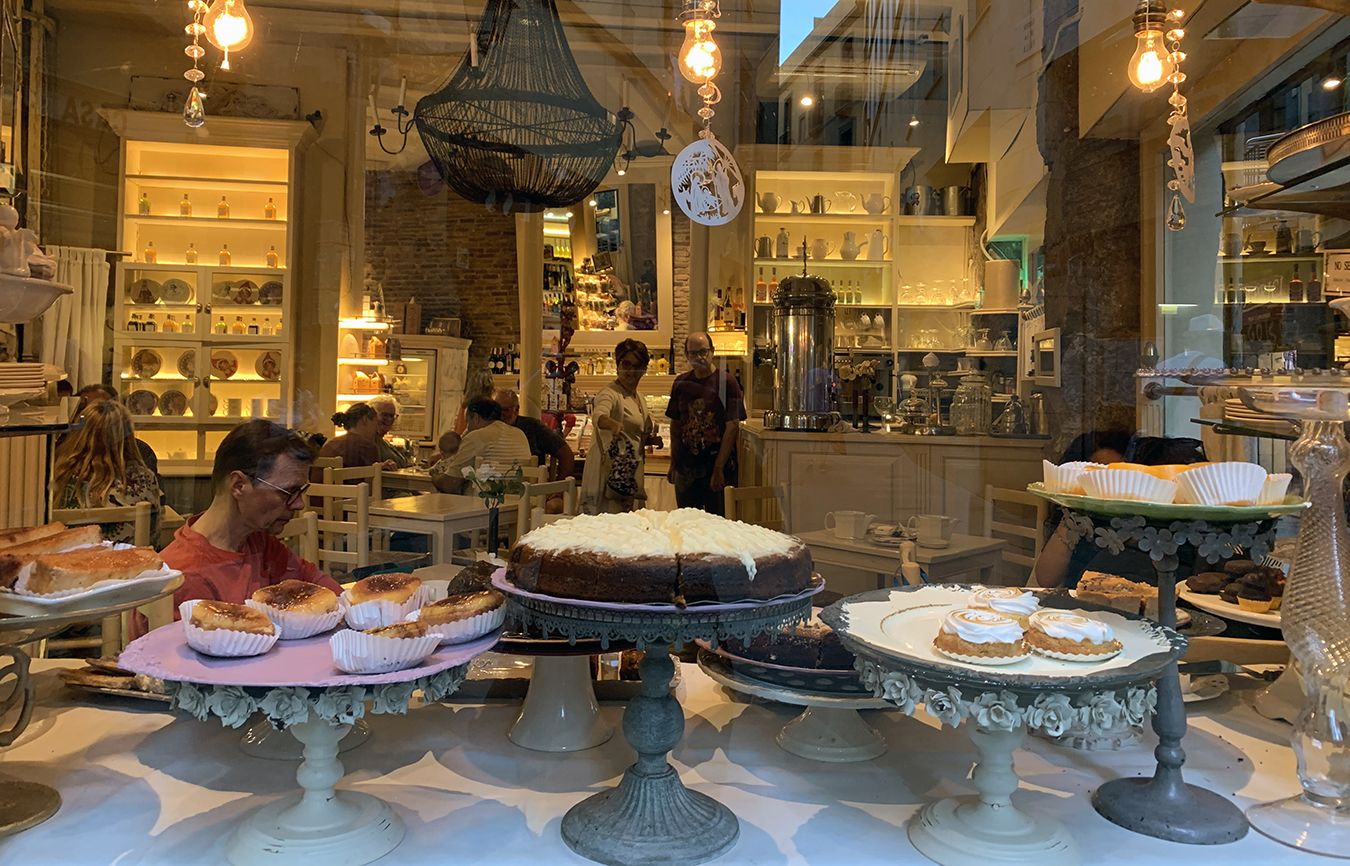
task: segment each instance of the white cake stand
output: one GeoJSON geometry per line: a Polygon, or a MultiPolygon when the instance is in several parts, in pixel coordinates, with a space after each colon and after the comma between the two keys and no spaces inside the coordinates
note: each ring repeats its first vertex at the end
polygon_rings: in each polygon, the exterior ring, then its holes
{"type": "Polygon", "coordinates": [[[787,752],[807,759],[831,763],[844,763],[871,760],[885,753],[887,746],[885,739],[861,717],[858,711],[864,709],[889,709],[889,702],[875,698],[801,689],[765,682],[740,674],[723,658],[705,649],[699,651],[698,662],[701,669],[716,682],[731,690],[763,699],[805,708],[803,712],[784,727],[775,738],[778,745],[787,752]]]}
{"type": "MultiPolygon", "coordinates": [[[[304,747],[289,731],[277,729],[269,719],[262,717],[256,719],[246,727],[239,744],[241,750],[252,757],[269,760],[296,761],[304,759],[304,747]]],[[[370,737],[370,728],[365,719],[358,719],[339,743],[338,752],[344,753],[364,744],[370,737]]]]}
{"type": "Polygon", "coordinates": [[[261,807],[245,818],[226,844],[226,858],[236,866],[322,862],[327,866],[364,866],[397,848],[405,833],[404,823],[386,802],[367,794],[336,788],[345,771],[338,757],[339,744],[369,707],[374,713],[405,712],[415,691],[421,691],[426,702],[438,701],[454,691],[464,679],[470,660],[497,644],[497,631],[466,644],[442,647],[416,667],[390,673],[364,676],[340,674],[333,665],[328,634],[277,644],[266,654],[252,658],[207,660],[186,646],[182,625],[174,622],[135,640],[122,654],[118,663],[127,670],[160,678],[169,685],[174,707],[202,720],[216,715],[225,726],[240,727],[259,711],[303,745],[303,760],[295,774],[302,793],[261,807]]]}

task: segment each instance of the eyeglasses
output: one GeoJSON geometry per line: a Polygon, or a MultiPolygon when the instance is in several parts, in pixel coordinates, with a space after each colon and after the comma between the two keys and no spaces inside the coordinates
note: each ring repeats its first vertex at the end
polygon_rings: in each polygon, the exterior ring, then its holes
{"type": "Polygon", "coordinates": [[[253,476],[253,480],[269,487],[285,495],[285,502],[290,503],[303,496],[311,486],[311,482],[307,482],[293,490],[281,487],[257,476],[253,476]]]}

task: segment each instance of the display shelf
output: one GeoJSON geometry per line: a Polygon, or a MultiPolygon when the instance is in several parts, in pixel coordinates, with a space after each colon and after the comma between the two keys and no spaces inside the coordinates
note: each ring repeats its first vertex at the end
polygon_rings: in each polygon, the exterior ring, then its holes
{"type": "Polygon", "coordinates": [[[234,229],[260,229],[286,231],[287,220],[277,219],[272,220],[243,218],[200,216],[124,214],[124,221],[129,224],[145,223],[150,224],[176,224],[194,226],[228,227],[234,229]]]}
{"type": "Polygon", "coordinates": [[[895,224],[899,227],[931,227],[968,228],[975,225],[975,216],[956,215],[952,216],[942,215],[902,215],[895,217],[895,224]]]}
{"type": "Polygon", "coordinates": [[[867,213],[829,212],[823,214],[803,213],[770,213],[756,212],[755,219],[765,221],[780,221],[785,225],[815,224],[820,223],[855,224],[868,224],[880,227],[888,225],[895,217],[884,214],[875,215],[867,213]]]}
{"type": "Polygon", "coordinates": [[[229,192],[252,192],[288,194],[288,185],[285,181],[255,180],[232,178],[150,174],[127,174],[125,178],[127,182],[143,187],[171,189],[182,191],[229,192]]]}
{"type": "Polygon", "coordinates": [[[1015,350],[999,350],[987,351],[965,350],[965,354],[969,357],[1017,357],[1019,353],[1015,350]]]}
{"type": "Polygon", "coordinates": [[[1320,255],[1273,254],[1254,254],[1239,256],[1219,256],[1218,261],[1223,264],[1286,263],[1302,263],[1306,262],[1317,263],[1323,262],[1324,257],[1320,255]]]}
{"type": "Polygon", "coordinates": [[[1241,302],[1233,301],[1228,301],[1222,302],[1222,306],[1244,308],[1242,307],[1286,306],[1300,307],[1323,306],[1327,306],[1327,301],[1282,301],[1274,300],[1272,301],[1245,301],[1241,302]]]}
{"type": "MultiPolygon", "coordinates": [[[[390,364],[390,360],[385,358],[339,357],[338,364],[342,366],[385,366],[390,364]]],[[[415,375],[426,375],[424,374],[412,374],[415,375]]]]}
{"type": "Polygon", "coordinates": [[[898,347],[895,351],[902,353],[906,353],[931,352],[941,354],[969,354],[969,350],[962,348],[945,348],[923,347],[898,347]]]}
{"type": "Polygon", "coordinates": [[[964,304],[945,305],[935,304],[896,304],[895,309],[899,311],[920,312],[970,312],[974,311],[973,304],[964,304]]]}
{"type": "Polygon", "coordinates": [[[969,312],[973,315],[1015,315],[1020,313],[1023,308],[972,308],[969,312]]]}
{"type": "MultiPolygon", "coordinates": [[[[862,259],[850,260],[831,258],[824,259],[809,259],[807,267],[850,268],[856,268],[886,270],[891,268],[894,263],[889,259],[879,261],[862,259]]],[[[800,267],[800,260],[771,258],[772,259],[754,259],[754,266],[758,268],[787,267],[800,267]]]]}

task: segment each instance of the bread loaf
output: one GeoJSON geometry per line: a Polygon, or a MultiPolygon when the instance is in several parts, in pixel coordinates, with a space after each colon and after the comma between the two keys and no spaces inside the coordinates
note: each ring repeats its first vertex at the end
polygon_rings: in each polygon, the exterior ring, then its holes
{"type": "Polygon", "coordinates": [[[59,553],[100,544],[102,537],[100,526],[90,525],[65,530],[0,550],[0,587],[12,588],[22,569],[34,561],[38,555],[59,553]]]}
{"type": "Polygon", "coordinates": [[[23,544],[57,534],[66,530],[66,526],[58,521],[40,526],[7,529],[0,532],[0,550],[16,545],[23,544]]]}

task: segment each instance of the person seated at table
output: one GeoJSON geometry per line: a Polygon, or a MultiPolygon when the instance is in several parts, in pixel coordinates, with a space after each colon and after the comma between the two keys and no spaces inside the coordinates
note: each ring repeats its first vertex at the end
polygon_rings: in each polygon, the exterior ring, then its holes
{"type": "Polygon", "coordinates": [[[442,461],[452,459],[460,448],[462,437],[452,430],[443,433],[437,441],[437,450],[432,456],[429,462],[430,467],[434,467],[442,461]]]}
{"type": "Polygon", "coordinates": [[[291,578],[317,584],[340,594],[341,587],[313,563],[301,559],[276,537],[293,517],[303,503],[314,451],[296,432],[266,419],[253,419],[232,429],[216,450],[212,474],[213,499],[208,507],[177,530],[173,542],[160,553],[166,564],[184,573],[184,584],[175,594],[175,605],[190,599],[212,599],[242,604],[256,590],[291,578]]]}
{"type": "Polygon", "coordinates": [[[461,472],[466,467],[487,463],[504,472],[514,465],[534,465],[528,441],[523,431],[501,421],[501,407],[491,399],[479,398],[470,402],[466,410],[467,430],[454,457],[440,462],[431,470],[431,478],[438,491],[446,493],[461,493],[466,482],[461,472]]]}
{"type": "MultiPolygon", "coordinates": [[[[73,394],[78,400],[72,417],[77,417],[91,404],[104,401],[118,402],[119,398],[117,391],[108,385],[97,383],[82,387],[73,394]]],[[[137,437],[134,442],[142,461],[155,476],[157,485],[162,489],[163,486],[159,478],[157,453],[146,443],[137,437]]]]}
{"type": "Polygon", "coordinates": [[[575,457],[573,451],[562,436],[543,421],[537,418],[521,414],[519,398],[515,391],[508,389],[498,389],[492,396],[502,410],[502,421],[521,430],[528,440],[531,453],[541,465],[548,466],[552,460],[557,462],[549,476],[551,480],[560,480],[573,477],[575,469],[575,457]]]}
{"type": "Polygon", "coordinates": [[[337,426],[346,430],[345,434],[326,441],[319,451],[319,457],[340,457],[344,467],[355,467],[379,465],[386,469],[398,468],[395,463],[381,458],[378,443],[379,419],[376,411],[369,403],[353,403],[345,412],[334,413],[331,420],[337,426]]]}
{"type": "Polygon", "coordinates": [[[405,468],[414,464],[414,458],[411,450],[395,444],[387,438],[399,416],[400,408],[395,398],[387,393],[372,397],[367,403],[375,410],[377,419],[376,442],[379,453],[379,461],[385,464],[387,468],[405,468]]]}
{"type": "MultiPolygon", "coordinates": [[[[130,414],[120,403],[105,399],[90,404],[78,415],[76,428],[57,445],[52,481],[53,496],[52,507],[59,509],[80,509],[125,506],[146,502],[151,504],[150,540],[158,537],[158,524],[161,511],[161,491],[156,476],[144,463],[135,444],[133,421],[130,414]]],[[[116,542],[131,543],[135,541],[135,523],[129,521],[101,525],[105,539],[116,542]]]]}
{"type": "MultiPolygon", "coordinates": [[[[1062,519],[1062,513],[1057,507],[1048,524],[1051,533],[1033,567],[1029,584],[1045,588],[1064,587],[1073,589],[1086,571],[1118,575],[1135,581],[1156,582],[1156,575],[1148,554],[1129,547],[1118,555],[1099,547],[1091,538],[1083,538],[1073,545],[1068,542],[1068,528],[1062,519]]],[[[1136,436],[1125,430],[1106,430],[1080,434],[1062,455],[1059,463],[1088,461],[1105,464],[1127,461],[1146,465],[1185,464],[1203,461],[1205,457],[1199,442],[1193,439],[1136,436]]],[[[1179,581],[1194,571],[1193,553],[1184,554],[1176,577],[1179,581]]]]}

